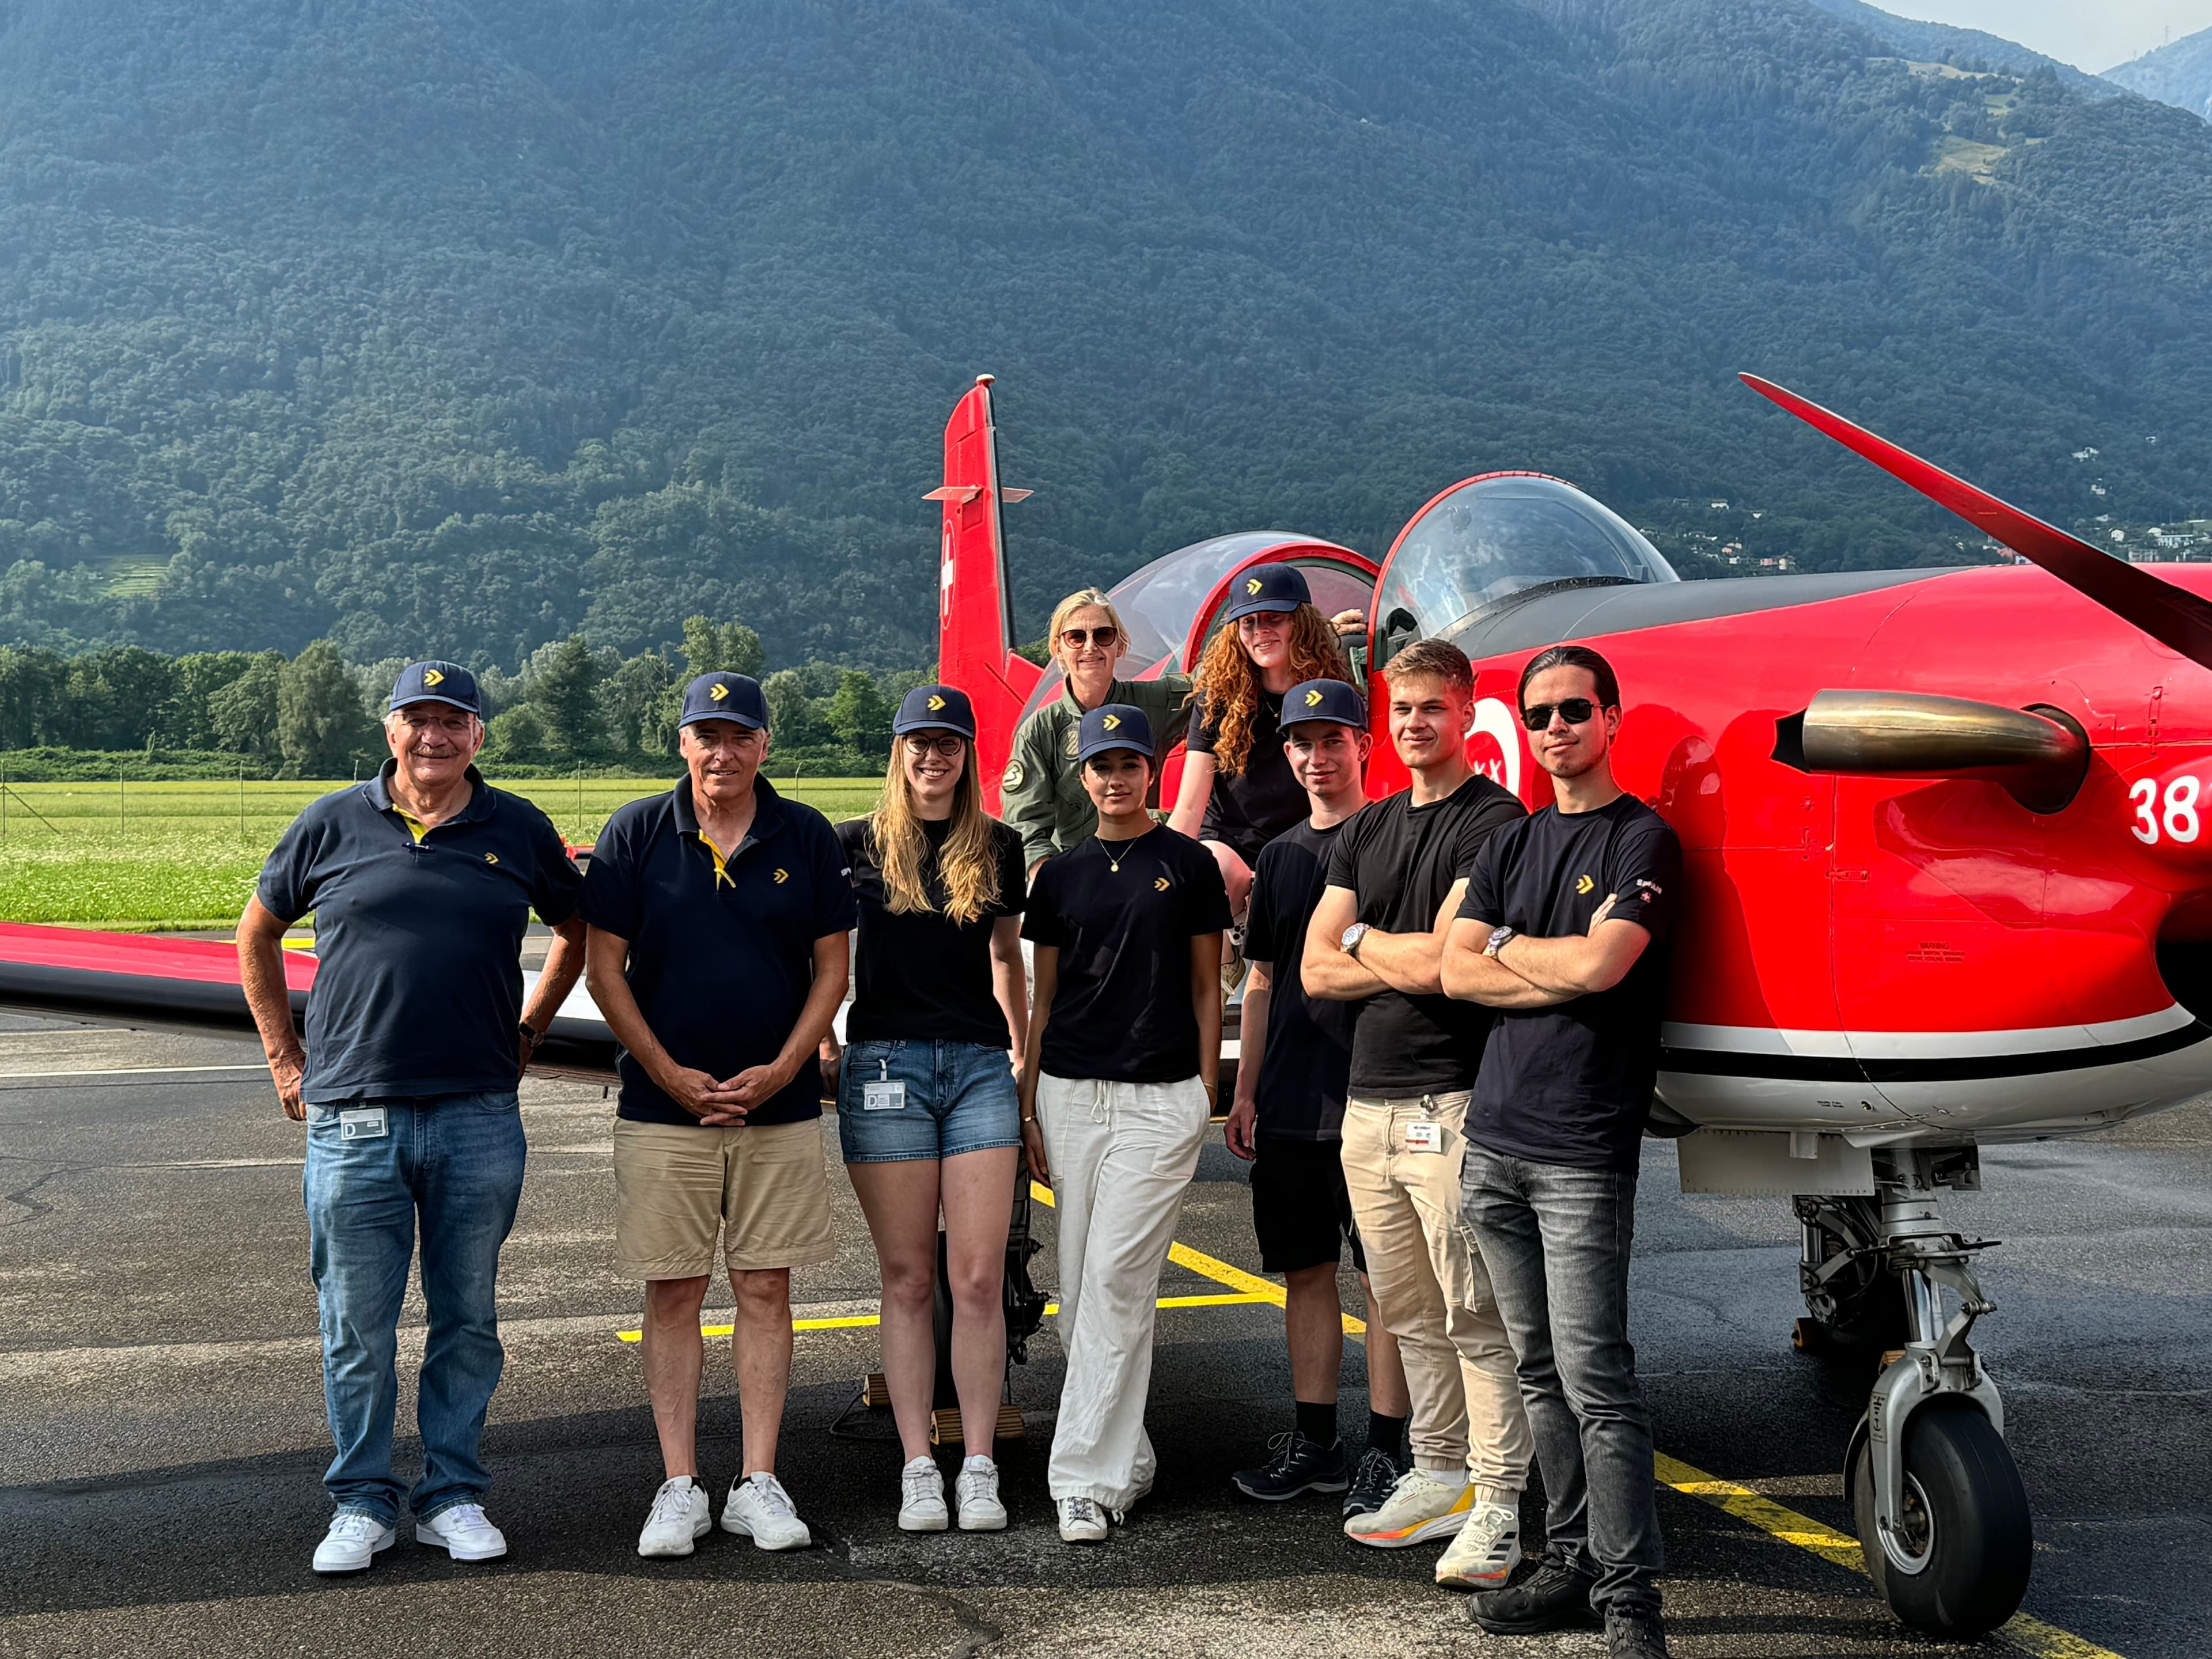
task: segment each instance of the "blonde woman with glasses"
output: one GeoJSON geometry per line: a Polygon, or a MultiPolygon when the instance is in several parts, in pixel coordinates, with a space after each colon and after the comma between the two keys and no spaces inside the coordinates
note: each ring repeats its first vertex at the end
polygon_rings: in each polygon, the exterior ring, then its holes
{"type": "Polygon", "coordinates": [[[897,1525],[907,1532],[943,1531],[951,1519],[928,1437],[936,1367],[933,1323],[939,1212],[943,1211],[953,1312],[951,1358],[966,1454],[955,1486],[961,1530],[1000,1530],[1007,1524],[992,1453],[1006,1358],[1002,1279],[1021,1139],[1018,1091],[1010,1055],[1024,1052],[1028,1030],[1027,987],[1018,935],[1026,887],[1018,836],[983,811],[975,767],[975,718],[969,696],[951,686],[925,685],[908,693],[894,720],[893,754],[878,805],[870,815],[837,825],[859,902],[858,947],[837,1098],[842,1154],[880,1259],[883,1365],[905,1458],[897,1525]]]}
{"type": "Polygon", "coordinates": [[[1013,752],[1001,781],[1001,810],[1006,820],[1021,836],[1023,861],[1031,877],[1045,858],[1081,842],[1095,827],[1096,810],[1084,787],[1075,753],[1082,714],[1109,702],[1136,707],[1146,714],[1163,754],[1180,739],[1194,682],[1188,676],[1169,674],[1142,681],[1118,679],[1115,670],[1128,649],[1128,632],[1105,592],[1088,587],[1067,596],[1054,609],[1048,633],[1050,649],[1066,679],[1060,696],[1025,720],[1016,733],[1013,752]]]}

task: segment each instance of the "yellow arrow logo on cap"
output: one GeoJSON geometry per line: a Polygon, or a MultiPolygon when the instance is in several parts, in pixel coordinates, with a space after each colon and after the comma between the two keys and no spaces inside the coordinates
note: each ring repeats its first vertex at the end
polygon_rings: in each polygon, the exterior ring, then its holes
{"type": "Polygon", "coordinates": [[[729,694],[729,686],[725,683],[717,682],[711,689],[709,695],[711,700],[717,702],[726,700],[729,694]]]}
{"type": "Polygon", "coordinates": [[[927,708],[933,712],[940,711],[946,707],[946,701],[941,695],[933,694],[927,699],[927,708]]]}
{"type": "Polygon", "coordinates": [[[422,678],[425,687],[434,687],[441,684],[445,677],[441,672],[435,669],[425,669],[422,678]]]}
{"type": "Polygon", "coordinates": [[[1116,730],[1121,723],[1120,716],[1113,714],[1109,714],[1103,717],[1102,723],[1103,729],[1109,731],[1116,730]]]}
{"type": "Polygon", "coordinates": [[[1322,694],[1318,688],[1308,690],[1304,698],[1304,704],[1310,708],[1317,706],[1322,699],[1322,694]]]}
{"type": "Polygon", "coordinates": [[[1246,590],[1249,596],[1256,596],[1261,592],[1262,586],[1261,580],[1257,576],[1249,580],[1246,585],[1246,590]]]}

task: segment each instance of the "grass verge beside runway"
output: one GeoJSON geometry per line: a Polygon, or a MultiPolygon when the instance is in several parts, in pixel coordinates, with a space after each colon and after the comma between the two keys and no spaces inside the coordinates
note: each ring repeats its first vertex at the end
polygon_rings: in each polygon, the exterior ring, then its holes
{"type": "MultiPolygon", "coordinates": [[[[100,927],[134,931],[228,927],[249,897],[265,854],[297,813],[315,798],[346,784],[319,782],[130,783],[5,784],[0,797],[0,921],[100,927]]],[[[538,802],[571,842],[589,842],[617,806],[670,787],[669,780],[586,778],[580,781],[531,780],[501,785],[538,802]]],[[[834,820],[865,812],[875,799],[878,780],[776,780],[778,791],[817,807],[834,820]]]]}

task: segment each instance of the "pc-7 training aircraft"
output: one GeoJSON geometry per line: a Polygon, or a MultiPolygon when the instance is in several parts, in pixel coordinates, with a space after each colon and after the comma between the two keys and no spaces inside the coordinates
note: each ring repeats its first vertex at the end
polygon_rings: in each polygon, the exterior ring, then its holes
{"type": "MultiPolygon", "coordinates": [[[[2033,1544],[2027,1496],[2004,1442],[2002,1401],[1968,1337],[1990,1305],[1973,1270],[1980,1249],[1942,1218],[1943,1194],[1979,1188],[1979,1146],[2089,1133],[2212,1090],[2212,567],[2147,570],[2114,559],[1778,386],[1746,374],[1750,387],[2026,556],[2028,565],[1683,582],[1637,529],[1565,481],[1528,472],[1489,472],[1445,489],[1413,515],[1382,560],[1288,532],[1222,535],[1154,561],[1115,589],[1139,678],[1194,665],[1235,583],[1269,562],[1300,566],[1325,614],[1355,605],[1367,613],[1371,797],[1404,784],[1386,732],[1380,668],[1414,639],[1449,640],[1472,659],[1479,701],[1466,739],[1475,764],[1534,808],[1551,799],[1515,716],[1520,667],[1540,647],[1577,640],[1601,648],[1629,690],[1614,760],[1621,784],[1668,818],[1685,848],[1684,896],[1651,1133],[1675,1139],[1686,1191],[1793,1196],[1802,1233],[1801,1346],[1892,1351],[1848,1449],[1845,1476],[1869,1570],[1900,1619],[1929,1634],[1972,1638],[2003,1624],[2025,1595],[2033,1544]]],[[[999,485],[988,375],[958,402],[945,433],[939,673],[975,696],[985,776],[994,785],[1020,718],[1060,693],[1060,678],[1014,653],[999,507],[1024,494],[999,485]]]]}
{"type": "MultiPolygon", "coordinates": [[[[1264,562],[1298,564],[1324,612],[1365,611],[1370,709],[1388,659],[1416,638],[1448,639],[1472,659],[1479,702],[1466,738],[1474,762],[1533,807],[1547,799],[1512,706],[1521,664],[1547,644],[1586,640],[1607,653],[1631,691],[1615,758],[1620,781],[1669,819],[1685,848],[1685,896],[1651,1133],[1675,1139],[1686,1190],[1793,1196],[1802,1231],[1801,1345],[1891,1352],[1847,1451],[1846,1476],[1868,1568],[1902,1620],[1933,1635],[1971,1638],[2004,1623],[2026,1592],[2032,1540],[2027,1497],[2003,1440],[2001,1398],[1968,1339],[1990,1304],[1972,1269],[1979,1249],[1942,1219],[1943,1194],[1978,1188],[1979,1146],[2092,1132],[2212,1090],[2212,836],[2211,566],[2152,571],[2118,562],[1777,386],[1746,375],[1750,386],[2023,555],[2033,565],[1684,583],[1638,531],[1571,484],[1531,472],[1489,472],[1445,489],[1413,516],[1380,564],[1350,549],[1282,532],[1221,535],[1155,561],[1115,589],[1139,676],[1194,665],[1235,582],[1264,562]]],[[[945,434],[939,672],[975,698],[984,782],[993,795],[1020,717],[1060,693],[1059,678],[1014,653],[1000,507],[1027,493],[1000,486],[988,375],[957,403],[945,434]]],[[[231,945],[0,925],[0,1002],[131,1024],[250,1030],[231,945]]],[[[580,988],[556,1019],[535,1069],[608,1076],[612,1042],[580,988]]],[[[1403,783],[1378,714],[1371,795],[1403,783]]],[[[315,963],[287,952],[295,1007],[305,1003],[315,963]]],[[[1009,1287],[1026,1289],[1026,1227],[1009,1247],[1009,1287]]],[[[1013,1322],[1033,1330],[1042,1297],[1030,1297],[1013,1322]]]]}

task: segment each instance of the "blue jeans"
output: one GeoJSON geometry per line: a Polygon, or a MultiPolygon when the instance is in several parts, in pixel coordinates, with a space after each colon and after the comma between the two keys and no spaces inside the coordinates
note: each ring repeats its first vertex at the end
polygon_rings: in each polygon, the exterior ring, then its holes
{"type": "Polygon", "coordinates": [[[1462,1167],[1462,1224],[1483,1261],[1513,1350],[1547,1498],[1547,1553],[1594,1576],[1593,1607],[1657,1610],[1665,1557],[1656,1510],[1653,1437],[1627,1333],[1626,1303],[1636,1182],[1632,1176],[1538,1163],[1491,1152],[1470,1142],[1462,1167]]]}
{"type": "Polygon", "coordinates": [[[526,1142],[516,1093],[508,1091],[311,1105],[303,1190],[320,1312],[326,1411],[337,1454],[324,1479],[338,1510],[367,1513],[387,1526],[396,1524],[404,1490],[392,1473],[398,1321],[407,1286],[419,1215],[422,1284],[428,1322],[416,1417],[424,1449],[423,1469],[408,1499],[418,1519],[483,1497],[490,1480],[478,1454],[487,1407],[504,1365],[495,1306],[498,1255],[514,1219],[524,1176],[526,1142]],[[345,1135],[345,1128],[374,1127],[368,1115],[382,1111],[385,1133],[345,1135]]]}
{"type": "Polygon", "coordinates": [[[846,1047],[840,1070],[838,1107],[841,1147],[845,1164],[943,1160],[975,1152],[1019,1146],[1018,1098],[1006,1050],[968,1042],[863,1039],[846,1047]],[[877,1109],[869,1109],[867,1084],[902,1083],[892,1106],[893,1091],[876,1090],[877,1109]]]}

